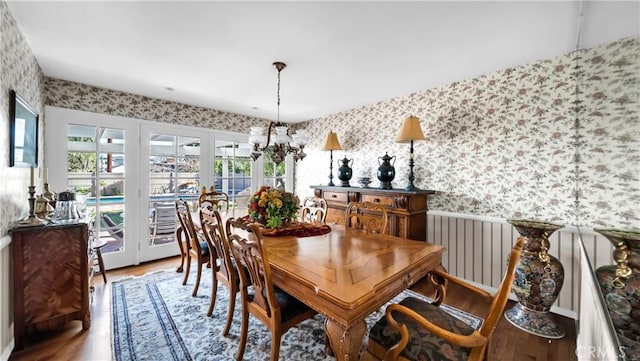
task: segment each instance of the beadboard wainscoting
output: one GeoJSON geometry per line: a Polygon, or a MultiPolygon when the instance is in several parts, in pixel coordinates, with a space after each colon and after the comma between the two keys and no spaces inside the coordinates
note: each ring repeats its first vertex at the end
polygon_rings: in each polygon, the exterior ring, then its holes
{"type": "MultiPolygon", "coordinates": [[[[443,256],[443,265],[449,273],[492,290],[496,290],[504,274],[507,263],[507,257],[519,234],[515,228],[504,219],[439,211],[429,211],[427,215],[427,241],[445,246],[446,250],[443,256]]],[[[568,226],[551,234],[549,253],[558,258],[564,267],[565,277],[561,291],[551,311],[568,317],[577,318],[580,302],[581,259],[580,254],[580,234],[593,269],[614,263],[612,255],[613,248],[607,239],[589,229],[578,228],[574,226],[568,226]]]]}

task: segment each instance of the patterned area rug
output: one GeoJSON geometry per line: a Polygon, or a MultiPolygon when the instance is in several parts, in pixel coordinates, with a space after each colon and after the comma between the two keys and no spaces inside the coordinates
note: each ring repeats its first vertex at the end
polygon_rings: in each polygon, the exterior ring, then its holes
{"type": "MultiPolygon", "coordinates": [[[[225,323],[229,296],[227,288],[220,284],[213,317],[206,317],[211,289],[211,271],[205,268],[197,297],[191,297],[195,277],[192,273],[188,285],[182,286],[183,274],[168,270],[153,273],[140,277],[117,281],[112,284],[112,345],[114,360],[234,360],[240,333],[240,299],[237,300],[232,326],[228,338],[221,335],[225,323]]],[[[308,320],[291,329],[281,338],[280,360],[335,360],[325,355],[323,338],[324,316],[318,315],[313,319],[308,320]]],[[[254,361],[269,360],[271,343],[269,330],[250,315],[249,332],[244,359],[254,361]]],[[[447,307],[448,312],[477,328],[483,320],[459,310],[447,307]]],[[[396,303],[408,296],[429,299],[407,289],[389,302],[396,303]]],[[[370,328],[384,313],[384,307],[369,316],[366,321],[370,328]]]]}

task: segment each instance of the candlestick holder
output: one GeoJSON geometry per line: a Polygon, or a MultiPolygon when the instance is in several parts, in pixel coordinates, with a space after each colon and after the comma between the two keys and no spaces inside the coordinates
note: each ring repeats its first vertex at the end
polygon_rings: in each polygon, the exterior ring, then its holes
{"type": "Polygon", "coordinates": [[[49,189],[49,185],[48,183],[44,183],[44,190],[42,195],[50,202],[55,202],[55,200],[56,194],[50,191],[49,189]]]}
{"type": "Polygon", "coordinates": [[[35,213],[35,200],[36,202],[35,193],[35,186],[28,186],[30,195],[29,200],[29,208],[30,206],[29,215],[27,218],[23,220],[18,222],[18,226],[24,227],[29,226],[38,226],[42,225],[47,222],[37,217],[35,213]]]}

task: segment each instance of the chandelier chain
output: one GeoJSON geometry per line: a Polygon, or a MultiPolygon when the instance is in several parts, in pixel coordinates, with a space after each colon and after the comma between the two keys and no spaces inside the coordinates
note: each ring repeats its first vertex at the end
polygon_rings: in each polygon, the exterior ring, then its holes
{"type": "Polygon", "coordinates": [[[277,120],[279,123],[280,107],[280,80],[281,70],[282,69],[278,68],[277,81],[277,120]]]}
{"type": "Polygon", "coordinates": [[[278,70],[277,79],[277,121],[269,123],[266,136],[263,136],[263,127],[251,127],[251,133],[249,139],[249,144],[251,144],[253,149],[250,156],[254,161],[258,159],[262,153],[267,154],[274,163],[279,164],[284,161],[287,154],[292,154],[295,161],[301,160],[307,156],[304,152],[304,148],[309,139],[305,130],[299,129],[290,137],[288,127],[280,121],[280,109],[281,99],[280,95],[281,83],[281,72],[287,65],[279,61],[272,64],[278,70]],[[274,130],[276,134],[273,134],[274,130]]]}

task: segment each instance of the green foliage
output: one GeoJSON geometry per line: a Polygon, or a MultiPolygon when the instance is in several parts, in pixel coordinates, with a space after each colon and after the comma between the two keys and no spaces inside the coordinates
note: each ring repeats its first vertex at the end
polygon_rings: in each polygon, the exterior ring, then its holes
{"type": "Polygon", "coordinates": [[[95,171],[96,167],[96,157],[94,153],[68,152],[67,167],[68,165],[68,172],[73,173],[81,172],[90,173],[95,171]]]}

